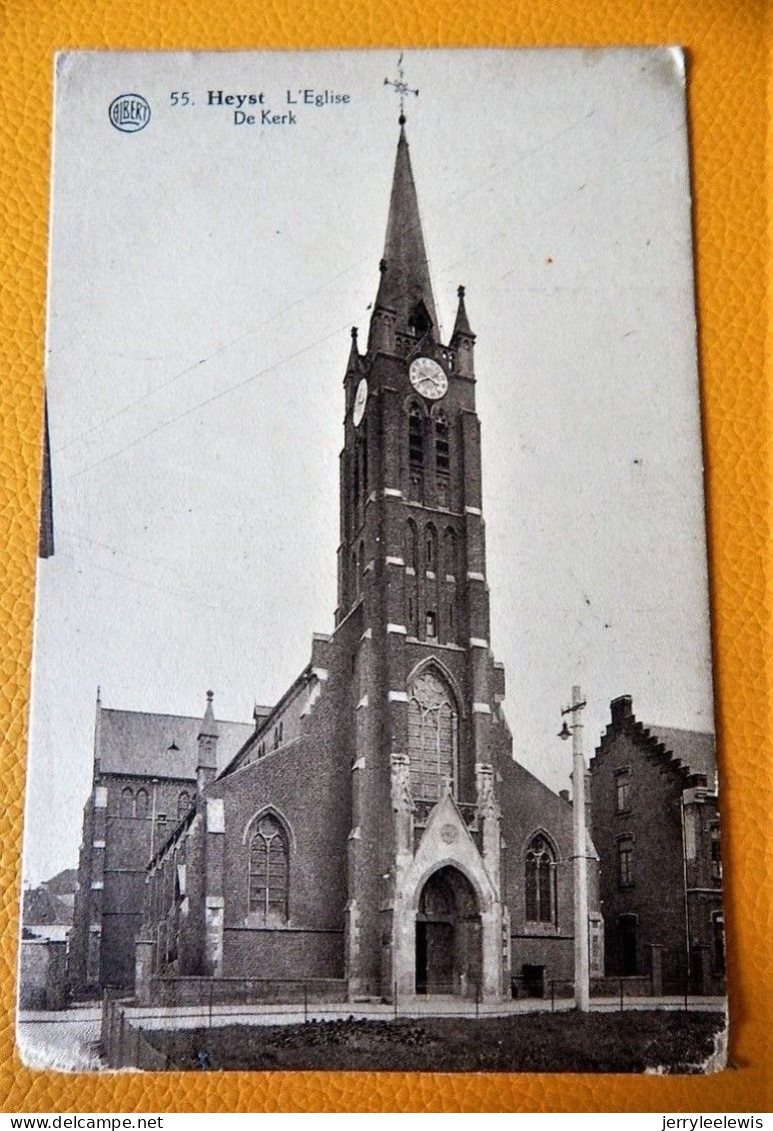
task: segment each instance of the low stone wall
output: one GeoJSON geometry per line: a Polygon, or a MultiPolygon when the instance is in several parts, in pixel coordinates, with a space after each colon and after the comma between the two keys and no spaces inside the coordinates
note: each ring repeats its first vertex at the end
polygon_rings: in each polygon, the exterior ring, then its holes
{"type": "Polygon", "coordinates": [[[214,1005],[235,1004],[287,1003],[294,1004],[340,1001],[346,1000],[347,982],[343,979],[323,979],[293,980],[190,977],[156,977],[151,980],[149,1004],[167,1007],[201,1006],[207,1008],[214,1005]]]}
{"type": "Polygon", "coordinates": [[[66,1005],[66,943],[61,940],[34,939],[21,939],[20,971],[19,976],[19,1010],[57,1010],[64,1009],[66,1005]]]}
{"type": "MultiPolygon", "coordinates": [[[[590,998],[620,998],[621,994],[624,999],[633,998],[649,997],[653,996],[652,980],[649,975],[595,978],[590,981],[590,998]]],[[[560,980],[552,983],[548,982],[546,986],[546,998],[552,996],[557,999],[574,997],[574,983],[570,980],[560,980]]]]}

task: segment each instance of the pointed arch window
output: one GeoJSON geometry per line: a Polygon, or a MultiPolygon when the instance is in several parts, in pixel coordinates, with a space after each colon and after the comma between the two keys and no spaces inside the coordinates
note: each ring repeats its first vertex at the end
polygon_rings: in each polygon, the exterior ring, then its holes
{"type": "Polygon", "coordinates": [[[184,790],[179,793],[177,808],[177,818],[179,822],[186,816],[191,806],[191,799],[190,794],[184,790]]]}
{"type": "Polygon", "coordinates": [[[457,556],[457,541],[455,531],[450,527],[446,529],[444,536],[444,570],[447,578],[451,578],[456,579],[458,575],[457,556]]]}
{"type": "Polygon", "coordinates": [[[135,816],[139,818],[145,818],[148,814],[149,804],[147,792],[142,788],[137,791],[135,799],[135,816]]]}
{"type": "Polygon", "coordinates": [[[434,526],[431,523],[427,525],[425,533],[425,568],[427,572],[435,572],[437,568],[437,533],[434,526]]]}
{"type": "Polygon", "coordinates": [[[360,456],[362,463],[362,470],[361,477],[362,485],[363,501],[367,500],[368,491],[369,475],[368,444],[368,423],[366,418],[362,423],[361,428],[361,435],[359,439],[359,444],[360,456]]]}
{"type": "Polygon", "coordinates": [[[525,886],[526,920],[533,923],[556,924],[556,867],[555,854],[550,843],[544,835],[539,834],[531,840],[526,853],[525,868],[525,886]]]}
{"type": "Polygon", "coordinates": [[[421,502],[423,494],[423,474],[425,461],[424,440],[424,416],[422,408],[414,402],[410,406],[408,416],[408,448],[409,480],[409,497],[411,501],[421,502]]]}
{"type": "Polygon", "coordinates": [[[352,473],[352,487],[353,509],[355,513],[355,518],[359,506],[360,496],[360,463],[358,449],[355,449],[352,473]]]}
{"type": "Polygon", "coordinates": [[[423,469],[424,465],[424,427],[423,414],[420,406],[414,403],[409,410],[409,463],[412,468],[423,469]]]}
{"type": "Polygon", "coordinates": [[[458,739],[458,715],[453,695],[446,681],[434,670],[424,670],[412,682],[409,695],[408,743],[411,791],[415,799],[436,801],[442,796],[448,781],[453,794],[455,786],[458,739]]]}
{"type": "Polygon", "coordinates": [[[448,475],[450,471],[450,451],[449,428],[447,416],[442,412],[437,414],[435,430],[436,454],[436,461],[438,473],[448,475]]]}
{"type": "Polygon", "coordinates": [[[409,519],[406,525],[405,538],[405,565],[415,573],[418,569],[418,534],[416,525],[413,521],[409,519]]]}
{"type": "Polygon", "coordinates": [[[120,797],[120,802],[119,815],[122,817],[130,817],[134,815],[134,795],[131,787],[125,787],[122,791],[120,797]]]}
{"type": "Polygon", "coordinates": [[[448,418],[442,411],[436,416],[435,427],[435,452],[437,483],[437,504],[441,507],[448,507],[450,503],[450,443],[448,418]]]}
{"type": "Polygon", "coordinates": [[[417,577],[419,553],[418,546],[418,531],[415,523],[409,519],[406,525],[405,534],[405,564],[406,568],[405,585],[405,612],[406,626],[409,636],[418,637],[418,588],[417,577]]]}
{"type": "Polygon", "coordinates": [[[408,321],[408,325],[415,336],[421,338],[432,329],[433,323],[426,305],[421,298],[415,305],[411,311],[408,321]]]}
{"type": "Polygon", "coordinates": [[[285,923],[288,917],[289,855],[287,835],[279,820],[271,814],[265,814],[259,821],[250,839],[249,852],[249,912],[265,923],[285,923]]]}

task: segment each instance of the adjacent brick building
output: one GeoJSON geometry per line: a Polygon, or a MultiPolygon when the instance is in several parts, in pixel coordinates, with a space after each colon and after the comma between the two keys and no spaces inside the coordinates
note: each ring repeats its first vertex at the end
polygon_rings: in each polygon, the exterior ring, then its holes
{"type": "Polygon", "coordinates": [[[601,860],[600,893],[604,921],[607,974],[620,976],[651,973],[655,962],[655,974],[664,992],[724,993],[724,924],[714,736],[710,734],[640,723],[635,717],[630,696],[622,696],[611,703],[611,720],[590,763],[593,835],[601,860]]]}
{"type": "MultiPolygon", "coordinates": [[[[97,694],[92,789],[85,805],[73,923],[68,950],[68,983],[76,996],[98,993],[105,986],[132,987],[134,977],[134,946],[143,918],[147,861],[194,802],[196,785],[198,719],[178,716],[106,709],[97,694]]],[[[246,723],[222,723],[222,756],[226,761],[255,729],[246,723]]]]}
{"type": "MultiPolygon", "coordinates": [[[[354,330],[344,377],[344,444],[340,459],[340,544],[338,554],[338,603],[333,634],[313,636],[308,665],[237,750],[234,731],[215,719],[211,693],[201,723],[168,723],[157,739],[150,722],[142,768],[100,760],[83,844],[102,844],[106,871],[89,846],[81,868],[93,917],[81,912],[81,940],[74,948],[79,983],[128,977],[129,947],[139,933],[141,889],[146,891],[145,918],[136,947],[137,992],[149,995],[152,975],[224,979],[334,979],[351,999],[425,993],[509,996],[513,974],[536,986],[545,977],[569,979],[573,965],[572,807],[515,762],[503,707],[506,675],[491,653],[481,470],[481,436],[475,405],[474,336],[461,287],[451,340],[441,342],[405,132],[401,126],[378,290],[364,350],[354,330]],[[158,778],[155,806],[180,819],[166,838],[120,814],[126,773],[158,778]],[[195,796],[187,813],[178,812],[175,798],[195,779],[195,796]],[[160,775],[167,742],[184,747],[160,775]],[[101,922],[101,949],[84,935],[101,922]],[[95,878],[106,888],[94,895],[95,878]]],[[[591,871],[594,939],[600,939],[595,860],[591,871]]]]}

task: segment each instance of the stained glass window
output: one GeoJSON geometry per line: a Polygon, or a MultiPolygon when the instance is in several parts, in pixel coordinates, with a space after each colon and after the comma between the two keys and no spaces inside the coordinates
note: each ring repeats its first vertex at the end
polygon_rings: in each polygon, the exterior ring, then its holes
{"type": "Polygon", "coordinates": [[[540,923],[556,923],[556,864],[553,849],[545,836],[538,834],[531,842],[526,854],[525,873],[526,919],[531,922],[540,923]]]}
{"type": "Polygon", "coordinates": [[[457,743],[457,715],[450,690],[442,679],[432,671],[424,671],[415,680],[410,691],[408,751],[410,760],[411,791],[415,799],[436,801],[441,797],[446,781],[450,779],[452,791],[454,787],[457,743]]]}
{"type": "Polygon", "coordinates": [[[289,874],[288,845],[284,830],[278,820],[269,813],[260,819],[250,842],[249,905],[250,913],[258,913],[265,921],[286,922],[288,911],[288,884],[289,874]]]}

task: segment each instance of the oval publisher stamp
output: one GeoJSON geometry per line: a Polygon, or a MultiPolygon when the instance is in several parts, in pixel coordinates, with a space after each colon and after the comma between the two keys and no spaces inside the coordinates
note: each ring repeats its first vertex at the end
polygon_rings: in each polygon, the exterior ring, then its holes
{"type": "Polygon", "coordinates": [[[149,123],[151,116],[151,109],[147,100],[141,95],[134,93],[128,93],[117,96],[110,104],[108,111],[109,120],[114,127],[121,132],[132,133],[142,130],[149,123]]]}

